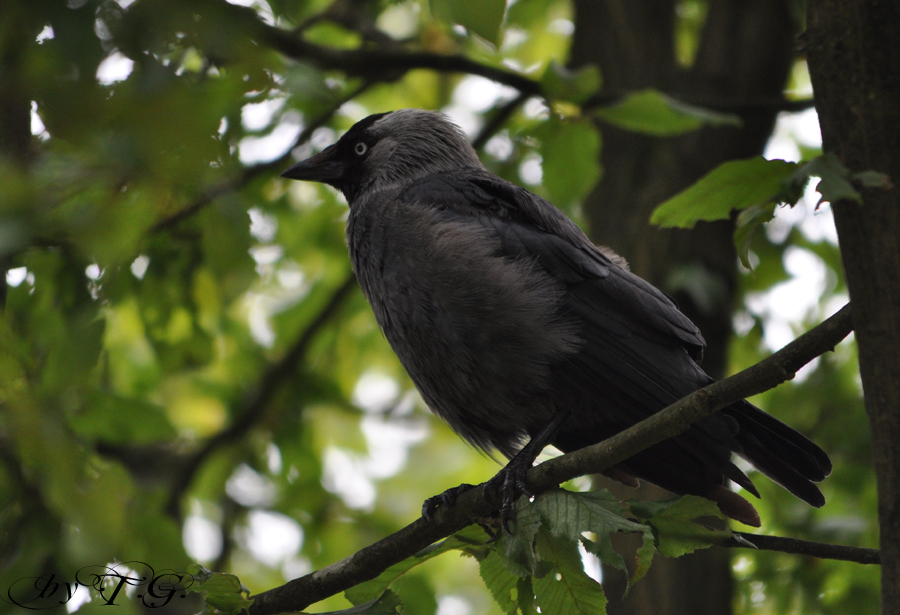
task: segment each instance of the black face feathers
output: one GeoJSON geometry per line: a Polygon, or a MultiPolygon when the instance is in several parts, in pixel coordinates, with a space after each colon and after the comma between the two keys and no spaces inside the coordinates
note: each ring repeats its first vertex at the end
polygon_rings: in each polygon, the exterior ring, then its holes
{"type": "MultiPolygon", "coordinates": [[[[486,171],[461,129],[439,113],[408,109],[368,117],[352,127],[337,143],[285,171],[284,177],[328,183],[343,192],[351,207],[346,237],[355,274],[383,332],[431,409],[472,445],[516,457],[504,472],[522,477],[545,442],[568,452],[600,441],[644,419],[713,380],[697,365],[705,343],[699,331],[666,294],[629,272],[623,260],[608,249],[595,247],[573,222],[544,199],[486,171]],[[524,442],[538,443],[516,454],[524,442]]],[[[751,481],[731,460],[733,452],[753,463],[757,469],[815,507],[825,502],[816,486],[832,469],[826,454],[807,438],[743,400],[693,425],[684,434],[643,451],[610,470],[618,478],[642,478],[678,494],[696,494],[716,500],[723,512],[749,524],[760,524],[751,504],[724,487],[730,479],[755,495],[751,481]]],[[[514,479],[503,496],[509,506],[516,496],[514,479]]]]}
{"type": "Polygon", "coordinates": [[[365,192],[378,191],[395,188],[430,174],[466,167],[483,168],[477,156],[464,134],[442,114],[414,109],[407,109],[393,112],[372,115],[358,122],[334,144],[311,158],[291,166],[281,175],[287,178],[328,183],[343,193],[352,207],[358,196],[365,192]]]}
{"type": "Polygon", "coordinates": [[[371,129],[372,125],[388,113],[383,113],[370,116],[354,125],[340,140],[309,159],[296,163],[284,171],[280,176],[291,179],[322,182],[341,190],[349,200],[357,191],[359,180],[364,174],[364,162],[379,139],[377,132],[371,129]]]}

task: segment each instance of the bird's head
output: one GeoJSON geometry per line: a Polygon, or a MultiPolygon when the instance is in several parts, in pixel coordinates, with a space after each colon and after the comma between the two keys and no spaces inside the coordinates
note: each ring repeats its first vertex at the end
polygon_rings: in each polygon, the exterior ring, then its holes
{"type": "Polygon", "coordinates": [[[405,109],[371,116],[358,122],[335,143],[309,159],[294,164],[280,175],[285,178],[326,183],[340,190],[351,205],[363,193],[402,187],[422,177],[436,173],[471,167],[482,168],[481,163],[467,138],[457,126],[441,113],[415,109],[405,109]]]}

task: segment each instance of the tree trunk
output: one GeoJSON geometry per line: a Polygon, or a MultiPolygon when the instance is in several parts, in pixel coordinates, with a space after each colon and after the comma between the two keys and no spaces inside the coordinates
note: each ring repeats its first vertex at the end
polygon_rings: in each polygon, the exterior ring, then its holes
{"type": "MultiPolygon", "coordinates": [[[[653,207],[685,188],[724,161],[761,154],[775,120],[775,105],[742,105],[749,101],[780,101],[793,60],[795,26],[784,0],[711,0],[694,65],[686,68],[678,65],[674,52],[675,1],[669,0],[575,0],[576,23],[570,65],[599,64],[605,89],[616,92],[654,87],[681,99],[712,107],[742,108],[743,127],[705,129],[677,138],[657,139],[603,125],[603,179],[584,204],[593,240],[609,246],[628,259],[634,272],[676,297],[682,309],[704,332],[708,345],[703,367],[715,378],[724,374],[737,277],[731,222],[702,223],[691,231],[664,230],[647,224],[653,207]]],[[[680,559],[657,559],[645,580],[635,586],[623,602],[624,574],[604,567],[604,583],[608,591],[610,614],[651,613],[658,615],[681,613],[722,615],[731,612],[733,584],[728,553],[721,549],[710,549],[680,559]]],[[[649,497],[666,493],[648,485],[649,497]]],[[[636,498],[633,489],[618,494],[636,498]]]]}
{"type": "Polygon", "coordinates": [[[835,153],[852,172],[873,170],[888,174],[895,186],[888,189],[876,188],[862,190],[864,203],[842,202],[832,204],[850,296],[867,412],[872,428],[875,465],[879,497],[879,515],[882,568],[882,614],[900,614],[900,238],[900,199],[896,186],[900,178],[900,19],[900,4],[892,0],[809,0],[807,37],[809,64],[822,131],[824,151],[835,153]]]}

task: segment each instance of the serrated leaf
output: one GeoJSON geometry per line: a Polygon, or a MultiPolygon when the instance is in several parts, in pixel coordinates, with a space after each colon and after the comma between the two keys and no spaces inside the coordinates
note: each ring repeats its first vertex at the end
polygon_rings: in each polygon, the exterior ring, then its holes
{"type": "Polygon", "coordinates": [[[697,496],[681,496],[673,499],[659,501],[643,500],[630,500],[623,503],[630,513],[642,520],[647,520],[655,516],[666,514],[672,517],[682,519],[690,519],[702,516],[712,516],[720,518],[724,518],[716,504],[710,500],[697,496]]]}
{"type": "Polygon", "coordinates": [[[643,533],[643,545],[638,553],[639,563],[634,574],[629,580],[629,587],[644,575],[652,560],[654,538],[650,527],[633,521],[625,517],[622,505],[617,498],[604,489],[581,494],[564,490],[554,490],[543,494],[536,499],[533,505],[540,513],[543,523],[555,537],[582,542],[586,550],[594,554],[604,562],[621,570],[625,568],[623,559],[612,547],[610,535],[618,531],[631,532],[643,533]],[[585,538],[583,534],[588,531],[597,535],[597,542],[585,538]]]}
{"type": "Polygon", "coordinates": [[[542,561],[549,563],[553,566],[553,571],[533,581],[533,585],[537,603],[543,613],[558,613],[592,615],[601,615],[606,612],[606,598],[601,585],[584,572],[581,556],[577,547],[577,541],[565,540],[555,537],[543,528],[537,535],[537,546],[542,561]]]}
{"type": "Polygon", "coordinates": [[[538,611],[535,602],[535,596],[533,586],[531,581],[531,577],[526,576],[519,579],[517,583],[517,603],[522,615],[537,615],[538,611]]]}
{"type": "Polygon", "coordinates": [[[241,582],[238,577],[232,574],[212,572],[197,564],[192,564],[187,571],[199,582],[191,586],[187,591],[199,593],[203,596],[207,604],[207,612],[210,612],[210,606],[218,613],[225,615],[235,615],[241,611],[249,608],[253,601],[249,596],[249,591],[241,582]]]}
{"type": "Polygon", "coordinates": [[[607,107],[598,108],[594,113],[599,117],[623,129],[660,137],[680,135],[700,128],[705,125],[720,126],[724,125],[741,126],[740,117],[730,114],[725,114],[689,105],[674,99],[656,90],[647,89],[626,96],[623,100],[607,107]]]}
{"type": "Polygon", "coordinates": [[[691,228],[697,221],[727,219],[732,210],[741,210],[754,205],[761,205],[778,200],[783,190],[783,184],[797,168],[798,164],[779,160],[766,160],[760,156],[748,159],[726,162],[712,171],[692,186],[658,206],[651,216],[651,223],[666,227],[691,228]]]}
{"type": "Polygon", "coordinates": [[[538,562],[534,550],[534,538],[541,524],[540,512],[529,502],[528,498],[523,496],[516,503],[514,527],[513,533],[501,532],[500,542],[502,549],[500,553],[504,563],[511,572],[519,576],[536,576],[539,572],[538,562]]]}
{"type": "Polygon", "coordinates": [[[687,521],[667,519],[663,517],[649,521],[656,531],[658,540],[656,546],[660,554],[666,557],[677,557],[718,544],[732,535],[730,530],[719,530],[707,528],[697,523],[687,521]]]}
{"type": "Polygon", "coordinates": [[[590,531],[600,535],[607,535],[615,531],[640,532],[646,531],[646,527],[625,517],[622,506],[617,498],[605,490],[583,493],[578,493],[560,489],[547,492],[535,499],[534,506],[539,512],[541,518],[554,536],[575,540],[579,539],[583,531],[590,531]]]}
{"type": "Polygon", "coordinates": [[[801,167],[795,176],[797,183],[805,187],[809,177],[819,177],[820,181],[816,189],[822,196],[822,201],[835,202],[842,200],[851,200],[861,204],[862,198],[850,181],[850,172],[835,154],[829,152],[815,158],[801,167]]]}
{"type": "Polygon", "coordinates": [[[495,551],[491,551],[488,556],[479,561],[479,573],[486,586],[503,612],[512,615],[516,614],[518,607],[516,599],[516,589],[521,577],[512,573],[504,564],[499,554],[495,551]]]}
{"type": "Polygon", "coordinates": [[[414,555],[388,568],[377,577],[353,587],[344,592],[345,597],[354,605],[362,604],[372,600],[383,594],[388,587],[397,579],[413,568],[441,554],[454,549],[467,550],[484,545],[487,539],[482,529],[477,526],[473,525],[444,540],[434,544],[414,555]]]}
{"type": "Polygon", "coordinates": [[[787,197],[782,200],[790,202],[798,200],[811,177],[817,177],[821,180],[815,189],[822,195],[820,202],[836,202],[842,200],[849,200],[861,204],[862,196],[856,187],[889,189],[893,187],[889,177],[885,174],[870,170],[851,174],[849,170],[840,160],[836,154],[830,152],[816,157],[799,167],[786,182],[787,197]]]}
{"type": "Polygon", "coordinates": [[[497,47],[500,39],[500,29],[506,8],[506,0],[431,0],[431,11],[445,22],[459,24],[497,47]]]}
{"type": "Polygon", "coordinates": [[[636,582],[643,578],[649,569],[656,552],[656,547],[654,537],[652,532],[646,532],[643,536],[642,546],[638,548],[635,556],[636,560],[635,570],[628,581],[628,586],[626,589],[626,594],[636,582]]]}
{"type": "Polygon", "coordinates": [[[551,59],[541,78],[541,90],[548,98],[561,101],[565,101],[580,104],[584,102],[599,89],[601,82],[600,70],[594,65],[589,65],[573,71],[551,59]]]}
{"type": "Polygon", "coordinates": [[[676,557],[718,544],[730,537],[732,533],[730,529],[713,529],[695,522],[694,518],[707,517],[725,518],[714,502],[697,496],[683,496],[683,497],[663,502],[629,502],[629,507],[633,513],[642,518],[653,527],[657,550],[665,557],[676,557]]]}

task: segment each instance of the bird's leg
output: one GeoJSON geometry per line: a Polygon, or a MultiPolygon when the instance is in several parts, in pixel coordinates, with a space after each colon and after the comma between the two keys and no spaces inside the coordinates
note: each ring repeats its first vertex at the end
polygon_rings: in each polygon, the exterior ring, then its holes
{"type": "Polygon", "coordinates": [[[503,528],[510,534],[509,522],[513,517],[515,509],[515,501],[521,493],[529,497],[533,495],[528,489],[526,481],[526,473],[533,466],[534,462],[543,449],[555,439],[562,425],[572,415],[572,409],[558,412],[543,430],[529,441],[509,462],[496,476],[486,483],[484,488],[488,492],[499,492],[501,497],[501,507],[500,511],[503,528]]]}

